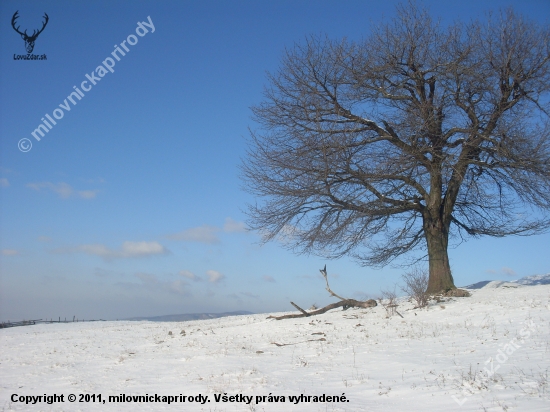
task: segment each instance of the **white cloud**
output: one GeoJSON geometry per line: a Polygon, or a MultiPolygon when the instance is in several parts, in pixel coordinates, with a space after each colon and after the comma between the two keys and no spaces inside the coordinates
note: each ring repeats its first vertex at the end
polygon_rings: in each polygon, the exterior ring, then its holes
{"type": "MultiPolygon", "coordinates": [[[[69,252],[73,251],[77,251],[106,258],[115,256],[116,252],[110,249],[106,246],[101,244],[89,244],[87,245],[81,245],[74,249],[68,250],[69,252]]],[[[57,250],[60,252],[65,252],[62,250],[57,250]]]]}
{"type": "Polygon", "coordinates": [[[245,223],[236,221],[229,217],[225,219],[225,222],[223,228],[224,231],[230,233],[246,233],[247,231],[245,223]]]}
{"type": "Polygon", "coordinates": [[[498,274],[512,277],[515,276],[517,276],[517,273],[512,269],[508,267],[503,267],[499,270],[495,270],[491,269],[486,270],[486,272],[487,274],[496,275],[498,274]]]}
{"type": "Polygon", "coordinates": [[[190,279],[194,281],[199,281],[202,279],[193,273],[189,271],[185,270],[183,270],[179,272],[179,276],[180,275],[186,278],[190,279]]]}
{"type": "Polygon", "coordinates": [[[5,256],[12,256],[20,254],[21,253],[17,250],[11,249],[2,249],[1,252],[2,255],[5,256]]]}
{"type": "Polygon", "coordinates": [[[234,233],[246,233],[247,231],[245,223],[236,221],[229,217],[225,219],[225,222],[222,229],[216,226],[204,225],[197,227],[187,229],[167,236],[168,239],[211,244],[219,243],[220,241],[218,234],[219,232],[234,233]]]}
{"type": "Polygon", "coordinates": [[[198,242],[211,244],[215,243],[219,243],[219,239],[216,234],[220,230],[217,228],[212,226],[204,225],[203,226],[187,229],[181,232],[168,236],[169,239],[176,240],[180,240],[192,242],[198,242]]]}
{"type": "Polygon", "coordinates": [[[150,255],[163,254],[167,253],[167,250],[162,245],[157,242],[137,242],[125,241],[122,246],[122,257],[137,257],[150,255]]]}
{"type": "MultiPolygon", "coordinates": [[[[296,227],[289,224],[285,224],[281,229],[275,236],[275,240],[285,245],[289,245],[293,243],[296,239],[300,233],[300,230],[296,227]]],[[[272,235],[271,231],[265,230],[259,230],[258,232],[262,238],[266,238],[272,235]]]]}
{"type": "Polygon", "coordinates": [[[96,190],[86,190],[82,191],[78,191],[78,194],[80,198],[86,199],[90,199],[95,198],[97,194],[100,191],[96,190]]]}
{"type": "Polygon", "coordinates": [[[265,281],[268,282],[275,283],[275,279],[271,276],[267,275],[265,275],[261,278],[265,281]]]}
{"type": "Polygon", "coordinates": [[[0,178],[0,187],[9,187],[10,185],[10,184],[7,178],[0,178]]]}
{"type": "Polygon", "coordinates": [[[501,271],[504,275],[510,276],[512,277],[517,275],[517,273],[512,269],[507,267],[503,267],[502,266],[501,271]]]}
{"type": "MultiPolygon", "coordinates": [[[[153,274],[145,273],[135,273],[134,276],[142,281],[141,287],[146,287],[149,291],[154,290],[161,291],[165,291],[182,295],[189,295],[189,292],[186,287],[188,285],[185,281],[181,280],[168,281],[164,280],[159,280],[157,276],[153,274]]],[[[132,287],[129,283],[127,286],[132,287]]]]}
{"type": "Polygon", "coordinates": [[[30,183],[26,185],[28,187],[34,190],[39,191],[46,189],[56,193],[59,197],[63,199],[67,199],[75,195],[83,199],[90,199],[94,198],[97,194],[99,190],[85,190],[76,192],[70,185],[64,182],[60,182],[56,184],[49,182],[42,182],[38,183],[30,183]]]}
{"type": "Polygon", "coordinates": [[[47,189],[59,195],[60,197],[65,199],[70,197],[73,193],[72,187],[66,183],[62,182],[58,183],[59,184],[54,184],[50,182],[42,182],[40,183],[30,183],[26,186],[34,190],[39,191],[42,189],[47,189]]]}
{"type": "Polygon", "coordinates": [[[45,236],[39,236],[37,239],[38,241],[43,242],[52,242],[53,239],[51,237],[45,236]]]}
{"type": "Polygon", "coordinates": [[[168,282],[168,287],[170,291],[180,294],[188,294],[188,291],[186,287],[188,284],[184,281],[180,280],[176,280],[169,283],[168,282]]]}
{"type": "Polygon", "coordinates": [[[124,241],[120,250],[113,250],[102,244],[93,244],[81,245],[75,248],[65,249],[59,249],[54,252],[59,253],[69,253],[80,252],[101,257],[107,260],[119,258],[136,258],[157,255],[169,254],[169,252],[165,247],[157,242],[140,242],[124,241]]]}
{"type": "Polygon", "coordinates": [[[217,271],[213,270],[210,270],[206,272],[206,273],[208,277],[208,281],[212,283],[218,283],[222,281],[225,277],[224,275],[217,271]]]}

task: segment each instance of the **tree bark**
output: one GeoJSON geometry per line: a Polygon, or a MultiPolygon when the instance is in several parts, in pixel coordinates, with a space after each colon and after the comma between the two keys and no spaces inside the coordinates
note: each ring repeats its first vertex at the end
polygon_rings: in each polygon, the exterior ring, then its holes
{"type": "Polygon", "coordinates": [[[429,266],[429,277],[427,293],[437,293],[456,288],[451,272],[447,250],[448,244],[448,232],[443,224],[433,225],[425,230],[425,235],[427,243],[429,266]]]}

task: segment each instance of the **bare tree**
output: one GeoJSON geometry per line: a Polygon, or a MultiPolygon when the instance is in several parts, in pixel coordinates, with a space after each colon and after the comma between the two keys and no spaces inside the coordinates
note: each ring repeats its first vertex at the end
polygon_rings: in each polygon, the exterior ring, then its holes
{"type": "Polygon", "coordinates": [[[363,265],[382,266],[416,248],[424,249],[429,265],[428,293],[455,288],[447,251],[450,240],[481,236],[532,235],[550,228],[550,124],[549,120],[550,62],[550,28],[540,27],[509,10],[490,16],[487,21],[443,27],[431,20],[427,11],[412,4],[398,7],[394,21],[376,26],[364,41],[336,40],[315,36],[285,52],[279,71],[270,75],[264,101],[253,109],[254,118],[260,125],[259,131],[251,131],[248,154],[242,165],[244,185],[263,202],[249,206],[249,228],[261,231],[266,242],[284,234],[286,246],[298,253],[314,253],[330,258],[352,255],[363,265]]]}
{"type": "Polygon", "coordinates": [[[422,308],[426,306],[428,302],[429,294],[426,292],[429,280],[427,271],[418,267],[414,267],[402,276],[404,283],[402,290],[416,302],[416,308],[422,308]]]}

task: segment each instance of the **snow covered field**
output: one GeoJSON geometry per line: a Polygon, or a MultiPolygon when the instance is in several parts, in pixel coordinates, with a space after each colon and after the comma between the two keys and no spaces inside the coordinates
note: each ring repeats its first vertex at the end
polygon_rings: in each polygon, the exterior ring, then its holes
{"type": "Polygon", "coordinates": [[[455,298],[439,303],[432,301],[428,309],[412,310],[413,304],[401,300],[398,310],[404,317],[386,317],[385,308],[337,310],[309,318],[280,320],[266,319],[266,314],[241,316],[189,322],[103,322],[37,325],[0,330],[0,410],[135,411],[423,411],[550,411],[550,285],[491,288],[490,284],[466,298],[455,298]],[[63,402],[48,404],[42,399],[33,406],[25,403],[25,396],[63,395],[63,402]],[[115,402],[115,396],[149,396],[149,402],[115,402]],[[322,395],[333,397],[330,402],[312,402],[322,395]],[[224,402],[220,395],[235,396],[232,402],[224,402]],[[76,394],[76,403],[68,402],[69,394],[76,394]],[[311,396],[309,403],[299,396],[311,396]]]}

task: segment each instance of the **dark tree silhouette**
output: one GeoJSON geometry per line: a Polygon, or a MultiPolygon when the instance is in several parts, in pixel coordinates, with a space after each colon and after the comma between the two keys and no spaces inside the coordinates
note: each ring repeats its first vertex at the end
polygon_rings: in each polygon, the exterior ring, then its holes
{"type": "Polygon", "coordinates": [[[249,228],[261,231],[265,242],[284,234],[286,245],[299,253],[315,253],[332,259],[350,254],[364,265],[382,266],[417,247],[425,249],[429,267],[428,293],[455,288],[447,252],[450,236],[460,240],[472,236],[533,235],[550,227],[550,119],[550,40],[549,27],[540,27],[509,10],[488,17],[487,21],[443,27],[433,21],[427,11],[412,4],[398,7],[395,20],[372,29],[372,34],[360,42],[313,37],[285,52],[279,72],[270,75],[264,101],[252,109],[260,130],[251,132],[248,154],[241,165],[246,188],[262,201],[249,207],[249,228]]]}

